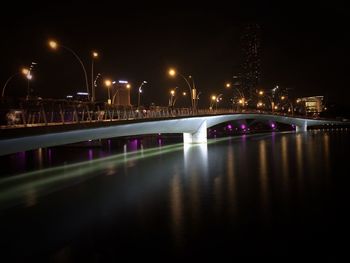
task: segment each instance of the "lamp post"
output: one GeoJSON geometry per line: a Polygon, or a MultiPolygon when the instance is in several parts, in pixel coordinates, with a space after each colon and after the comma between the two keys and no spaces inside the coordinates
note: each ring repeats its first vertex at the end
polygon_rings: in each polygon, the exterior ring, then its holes
{"type": "Polygon", "coordinates": [[[33,67],[37,64],[36,62],[32,62],[29,69],[28,73],[26,74],[27,82],[27,99],[26,97],[27,101],[30,97],[30,81],[32,78],[32,76],[31,71],[35,68],[33,67]]]}
{"type": "Polygon", "coordinates": [[[224,95],[223,94],[219,94],[216,99],[216,101],[215,106],[217,111],[217,105],[220,100],[222,100],[222,98],[220,98],[224,95]]]}
{"type": "Polygon", "coordinates": [[[16,76],[20,74],[24,74],[22,75],[27,76],[29,73],[29,69],[25,68],[22,68],[21,71],[14,74],[9,77],[5,83],[2,89],[2,96],[1,94],[2,98],[3,98],[5,94],[5,91],[6,87],[11,80],[16,76]]]}
{"type": "Polygon", "coordinates": [[[105,83],[104,81],[106,88],[107,86],[108,92],[108,100],[107,102],[110,106],[111,102],[110,93],[110,89],[112,85],[112,81],[108,79],[106,81],[105,79],[105,83]]]}
{"type": "Polygon", "coordinates": [[[59,47],[61,47],[66,50],[72,53],[79,62],[82,67],[84,74],[86,86],[86,88],[88,96],[88,100],[90,100],[90,96],[89,89],[88,80],[86,70],[82,61],[76,53],[71,49],[63,45],[58,44],[56,41],[52,40],[49,41],[49,46],[54,50],[55,50],[59,47]]]}
{"type": "Polygon", "coordinates": [[[95,51],[93,51],[92,54],[92,60],[91,77],[91,101],[94,102],[95,100],[95,93],[94,76],[94,60],[97,59],[99,54],[95,51]]]}
{"type": "Polygon", "coordinates": [[[143,81],[140,86],[138,90],[138,102],[137,106],[138,104],[137,108],[139,111],[140,103],[140,96],[142,92],[142,86],[147,83],[147,81],[143,81]]]}
{"type": "Polygon", "coordinates": [[[97,87],[97,83],[98,79],[102,76],[101,75],[99,72],[96,76],[94,82],[93,80],[94,92],[94,99],[96,100],[95,94],[95,90],[97,87]]]}
{"type": "Polygon", "coordinates": [[[197,110],[198,107],[199,97],[202,92],[198,92],[197,94],[195,107],[197,110]]]}
{"type": "Polygon", "coordinates": [[[189,82],[186,77],[184,77],[181,73],[177,72],[173,69],[170,69],[168,72],[170,76],[174,77],[178,74],[179,75],[184,79],[187,84],[189,89],[191,102],[191,106],[193,111],[195,110],[195,104],[196,94],[196,90],[194,84],[194,82],[192,76],[188,77],[191,78],[192,78],[193,87],[192,88],[189,82]]]}
{"type": "Polygon", "coordinates": [[[275,109],[275,104],[273,100],[273,97],[270,96],[266,94],[267,93],[262,90],[261,89],[258,93],[261,97],[265,95],[265,96],[268,100],[271,106],[271,112],[273,113],[276,108],[275,109]]]}
{"type": "Polygon", "coordinates": [[[209,109],[210,111],[213,110],[214,103],[215,103],[217,98],[216,95],[212,95],[210,98],[210,105],[209,109]]]}
{"type": "MultiPolygon", "coordinates": [[[[116,104],[119,105],[120,105],[120,101],[119,92],[121,86],[116,85],[118,86],[117,87],[116,91],[113,96],[112,99],[112,104],[115,104],[115,99],[116,95],[117,97],[117,102],[116,104]]],[[[120,80],[119,79],[118,84],[124,84],[126,89],[128,89],[128,91],[131,87],[132,86],[128,83],[129,82],[124,80],[120,80]]],[[[116,81],[113,81],[112,84],[116,84],[116,81]]]]}
{"type": "Polygon", "coordinates": [[[243,91],[242,91],[237,87],[235,87],[232,83],[228,82],[225,83],[225,88],[230,89],[232,86],[233,90],[232,106],[234,109],[233,104],[235,104],[235,98],[238,98],[237,106],[236,108],[238,112],[240,106],[238,105],[240,104],[242,105],[242,109],[245,105],[249,100],[249,99],[247,100],[245,96],[243,91]]]}
{"type": "Polygon", "coordinates": [[[177,97],[176,99],[176,91],[178,88],[179,87],[175,87],[175,89],[170,90],[170,94],[169,105],[170,107],[174,107],[177,97]]]}

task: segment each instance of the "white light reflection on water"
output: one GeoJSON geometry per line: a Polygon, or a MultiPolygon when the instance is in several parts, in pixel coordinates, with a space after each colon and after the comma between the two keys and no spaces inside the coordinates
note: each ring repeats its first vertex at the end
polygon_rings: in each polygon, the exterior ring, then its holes
{"type": "Polygon", "coordinates": [[[268,157],[267,153],[268,153],[265,139],[259,141],[259,174],[261,197],[261,205],[262,213],[266,221],[268,218],[269,212],[269,190],[268,185],[269,187],[268,168],[268,163],[267,159],[268,157]]]}
{"type": "Polygon", "coordinates": [[[27,197],[31,198],[32,194],[28,194],[28,192],[36,192],[36,196],[39,197],[69,186],[79,183],[97,175],[101,172],[105,172],[106,166],[114,172],[119,165],[124,164],[128,161],[133,161],[142,158],[146,158],[158,155],[165,154],[169,152],[182,150],[182,144],[172,144],[174,145],[164,146],[160,149],[158,148],[154,148],[143,150],[143,154],[139,151],[122,153],[103,158],[95,159],[83,162],[55,167],[26,173],[1,179],[0,180],[0,209],[19,204],[28,202],[27,197]]]}
{"type": "MultiPolygon", "coordinates": [[[[229,211],[231,219],[232,221],[235,217],[235,213],[236,215],[238,207],[237,200],[236,185],[235,160],[235,156],[234,147],[228,147],[227,156],[227,181],[228,179],[227,188],[228,198],[230,206],[229,207],[229,211]]],[[[232,141],[230,141],[231,145],[232,141]]]]}

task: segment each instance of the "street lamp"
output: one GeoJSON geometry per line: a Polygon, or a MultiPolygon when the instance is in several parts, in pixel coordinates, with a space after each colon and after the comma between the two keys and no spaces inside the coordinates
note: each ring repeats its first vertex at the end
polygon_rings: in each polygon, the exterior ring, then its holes
{"type": "Polygon", "coordinates": [[[176,96],[175,98],[176,94],[176,89],[178,89],[178,87],[175,87],[175,89],[170,90],[170,94],[169,105],[170,107],[174,107],[176,100],[176,96]]]}
{"type": "Polygon", "coordinates": [[[63,45],[59,45],[56,41],[52,40],[51,39],[48,43],[50,47],[54,50],[55,50],[59,47],[61,47],[66,50],[72,53],[79,62],[82,67],[84,74],[86,84],[86,88],[88,96],[89,101],[90,99],[90,95],[89,91],[88,80],[86,70],[82,61],[76,53],[71,49],[63,45]]]}
{"type": "Polygon", "coordinates": [[[147,83],[147,81],[143,81],[140,86],[138,90],[138,104],[137,109],[139,109],[140,105],[140,96],[142,92],[142,86],[147,83]]]}
{"type": "Polygon", "coordinates": [[[112,82],[112,84],[117,84],[116,88],[116,92],[114,94],[112,98],[112,103],[115,104],[115,98],[117,97],[117,103],[116,103],[118,106],[120,102],[119,97],[120,97],[119,94],[120,88],[123,86],[119,86],[121,85],[125,85],[125,88],[129,90],[131,87],[131,85],[127,82],[129,81],[123,80],[118,80],[118,83],[115,81],[112,82]],[[120,85],[118,85],[119,83],[120,85]]]}
{"type": "Polygon", "coordinates": [[[111,102],[110,93],[110,89],[112,85],[112,81],[108,79],[106,81],[105,79],[105,83],[104,81],[106,88],[107,86],[108,92],[108,103],[110,106],[111,102]]]}
{"type": "Polygon", "coordinates": [[[194,86],[194,82],[192,76],[188,77],[191,78],[192,78],[193,87],[191,87],[191,86],[186,77],[185,77],[180,73],[175,71],[175,69],[169,69],[168,73],[169,73],[170,76],[174,77],[178,74],[179,75],[184,79],[187,84],[189,88],[191,103],[192,110],[195,110],[195,104],[194,102],[196,98],[196,90],[194,86]]]}
{"type": "Polygon", "coordinates": [[[33,67],[37,64],[36,62],[32,62],[26,75],[27,81],[27,101],[30,97],[30,80],[31,80],[33,76],[32,77],[31,71],[35,68],[33,67]]]}
{"type": "Polygon", "coordinates": [[[94,102],[95,100],[95,93],[94,76],[94,60],[98,58],[99,54],[95,51],[93,51],[92,54],[92,60],[91,77],[91,101],[94,102]]]}
{"type": "Polygon", "coordinates": [[[216,95],[212,95],[210,99],[212,99],[210,101],[210,105],[209,109],[212,110],[214,105],[215,102],[216,104],[217,96],[216,95]]]}
{"type": "MultiPolygon", "coordinates": [[[[271,106],[271,108],[272,114],[276,108],[277,109],[275,106],[275,104],[273,100],[273,97],[272,97],[268,95],[262,90],[261,90],[258,92],[259,96],[264,96],[265,94],[265,96],[268,100],[271,106]]],[[[276,87],[274,91],[273,89],[272,91],[274,95],[275,90],[277,89],[276,87]]]]}
{"type": "Polygon", "coordinates": [[[10,76],[5,83],[2,89],[2,96],[1,94],[2,98],[3,98],[5,94],[5,91],[6,87],[11,80],[16,76],[21,74],[27,77],[28,80],[29,69],[25,68],[23,68],[19,71],[21,72],[18,72],[10,76]]]}
{"type": "Polygon", "coordinates": [[[199,97],[202,92],[198,92],[197,95],[195,105],[196,110],[198,107],[199,97]]]}
{"type": "Polygon", "coordinates": [[[223,95],[224,94],[219,94],[216,99],[216,111],[217,109],[217,103],[221,100],[223,99],[221,98],[223,95]]]}

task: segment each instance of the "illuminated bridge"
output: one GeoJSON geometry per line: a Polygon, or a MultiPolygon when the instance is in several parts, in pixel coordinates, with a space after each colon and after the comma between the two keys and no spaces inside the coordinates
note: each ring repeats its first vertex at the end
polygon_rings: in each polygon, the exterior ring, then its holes
{"type": "Polygon", "coordinates": [[[117,120],[86,122],[82,122],[70,124],[60,124],[23,126],[19,127],[2,127],[1,131],[0,148],[0,155],[4,155],[22,151],[87,141],[127,136],[164,133],[183,133],[184,143],[205,143],[207,140],[207,129],[216,125],[230,121],[252,119],[260,121],[272,121],[285,124],[294,125],[297,132],[307,131],[307,127],[313,126],[346,124],[344,122],[331,120],[319,119],[313,119],[279,115],[264,113],[228,113],[204,114],[192,116],[182,116],[171,114],[167,116],[134,118],[126,120],[117,120]]]}

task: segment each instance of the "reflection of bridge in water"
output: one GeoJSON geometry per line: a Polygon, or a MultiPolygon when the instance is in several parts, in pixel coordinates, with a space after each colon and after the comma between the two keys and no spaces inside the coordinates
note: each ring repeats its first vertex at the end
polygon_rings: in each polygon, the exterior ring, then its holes
{"type": "Polygon", "coordinates": [[[42,110],[37,111],[36,117],[28,118],[29,114],[35,114],[27,112],[26,120],[34,118],[36,121],[30,123],[27,121],[21,124],[1,126],[0,155],[4,155],[22,151],[54,146],[94,140],[126,136],[132,136],[149,134],[168,133],[183,133],[184,143],[203,143],[207,142],[207,129],[216,125],[230,121],[253,119],[259,121],[272,121],[291,125],[295,126],[296,131],[306,131],[308,126],[347,124],[343,122],[323,119],[315,119],[258,112],[250,112],[238,113],[231,110],[219,110],[215,111],[199,110],[195,113],[188,109],[155,108],[147,111],[141,111],[130,109],[121,109],[117,107],[110,107],[100,108],[96,111],[91,111],[89,107],[75,108],[72,113],[73,118],[69,120],[64,117],[68,114],[60,113],[61,118],[48,120],[49,113],[42,110]]]}

